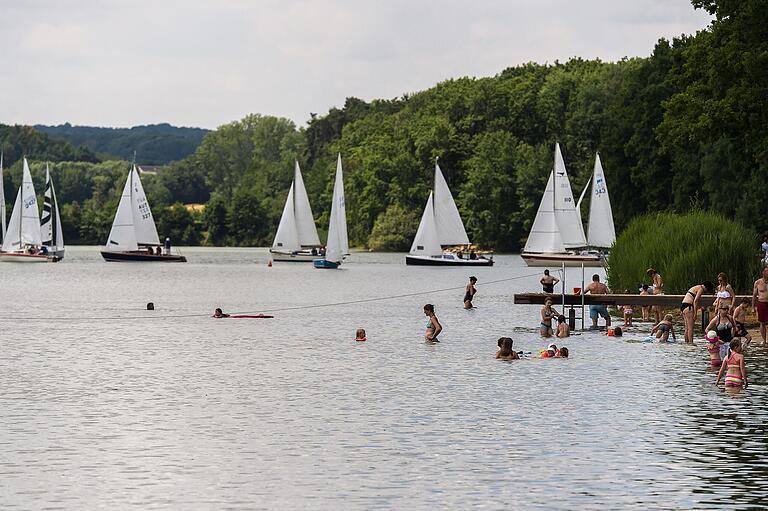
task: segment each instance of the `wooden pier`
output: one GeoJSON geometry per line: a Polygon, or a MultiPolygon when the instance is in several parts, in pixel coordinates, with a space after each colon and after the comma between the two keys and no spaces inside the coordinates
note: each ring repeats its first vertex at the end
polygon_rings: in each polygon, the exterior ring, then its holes
{"type": "MultiPolygon", "coordinates": [[[[624,305],[672,307],[679,306],[683,301],[685,295],[650,295],[628,294],[575,294],[522,293],[514,295],[514,304],[543,305],[547,298],[551,298],[554,304],[572,306],[591,305],[602,305],[615,306],[624,305]]],[[[710,306],[714,303],[715,295],[702,295],[698,304],[705,307],[710,306]]],[[[744,297],[751,299],[751,295],[737,295],[733,303],[738,304],[744,297]]]]}

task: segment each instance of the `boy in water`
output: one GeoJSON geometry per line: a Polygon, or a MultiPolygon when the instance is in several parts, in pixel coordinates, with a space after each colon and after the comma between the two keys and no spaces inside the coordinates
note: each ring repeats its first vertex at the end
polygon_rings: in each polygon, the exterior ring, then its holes
{"type": "Polygon", "coordinates": [[[558,325],[556,335],[556,337],[561,338],[565,338],[570,336],[570,327],[567,322],[565,316],[561,314],[557,317],[558,325]]]}
{"type": "Polygon", "coordinates": [[[664,316],[663,320],[654,326],[651,333],[653,335],[658,339],[663,342],[667,342],[670,335],[671,334],[674,340],[673,316],[670,313],[664,316]]]}

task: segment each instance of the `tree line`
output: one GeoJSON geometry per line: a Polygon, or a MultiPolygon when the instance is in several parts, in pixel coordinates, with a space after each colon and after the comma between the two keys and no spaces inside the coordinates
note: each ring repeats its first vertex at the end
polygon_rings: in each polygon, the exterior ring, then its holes
{"type": "MultiPolygon", "coordinates": [[[[659,40],[648,58],[628,58],[612,63],[577,58],[551,64],[530,63],[505,69],[494,77],[451,79],[419,93],[368,102],[353,98],[324,115],[312,114],[306,126],[299,129],[291,120],[253,114],[210,131],[192,154],[143,179],[162,235],[171,234],[178,243],[222,245],[268,245],[272,241],[293,174],[293,160],[300,162],[318,227],[324,230],[328,220],[336,154],[343,158],[350,243],[354,245],[393,250],[408,249],[432,183],[435,156],[439,160],[473,242],[502,251],[517,251],[524,243],[552,165],[554,142],[560,142],[575,192],[580,191],[590,177],[596,152],[600,153],[610,192],[618,231],[641,213],[711,210],[761,231],[768,229],[768,202],[761,197],[768,164],[768,17],[762,1],[693,0],[693,6],[714,14],[712,25],[697,34],[659,40]],[[206,208],[194,210],[181,206],[187,203],[204,203],[206,208]]],[[[124,161],[94,161],[90,152],[82,163],[56,159],[55,176],[67,239],[81,243],[104,243],[129,165],[124,161]]],[[[18,162],[6,176],[6,195],[10,199],[20,173],[18,162]]],[[[20,157],[16,150],[7,162],[20,157]]]]}

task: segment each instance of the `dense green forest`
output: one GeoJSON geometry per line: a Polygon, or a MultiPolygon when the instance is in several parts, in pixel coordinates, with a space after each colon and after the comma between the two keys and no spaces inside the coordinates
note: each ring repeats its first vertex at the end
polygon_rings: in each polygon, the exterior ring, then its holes
{"type": "Polygon", "coordinates": [[[192,154],[199,145],[208,130],[200,128],[174,127],[167,123],[126,128],[116,128],[76,126],[67,123],[62,125],[54,126],[35,125],[36,129],[51,136],[51,138],[68,142],[72,145],[86,147],[103,158],[115,157],[130,160],[135,151],[141,163],[158,165],[180,160],[192,154]]]}
{"type": "MultiPolygon", "coordinates": [[[[634,217],[647,212],[711,210],[761,231],[768,229],[768,202],[761,196],[768,171],[768,11],[763,0],[693,0],[693,7],[707,10],[716,17],[709,28],[693,35],[658,41],[649,57],[624,59],[614,63],[579,59],[549,64],[530,63],[506,69],[494,77],[450,79],[427,90],[393,99],[367,102],[353,98],[322,116],[312,116],[304,129],[289,120],[252,114],[207,133],[194,153],[143,179],[162,235],[171,234],[176,243],[263,245],[271,243],[292,176],[294,158],[300,162],[319,228],[327,226],[336,153],[343,157],[350,241],[353,245],[407,250],[432,184],[434,157],[438,157],[473,241],[498,250],[517,251],[526,238],[552,164],[554,143],[559,140],[575,191],[581,190],[591,173],[596,151],[600,152],[613,204],[617,230],[623,229],[634,217]],[[204,212],[187,210],[181,203],[206,203],[204,212]]],[[[48,159],[55,162],[55,179],[68,240],[73,243],[104,243],[129,164],[124,161],[96,161],[92,152],[78,164],[63,156],[80,150],[48,140],[51,148],[8,137],[0,133],[7,160],[6,195],[10,198],[18,183],[22,150],[36,163],[48,159]]],[[[35,137],[28,129],[15,127],[16,131],[35,137]]]]}

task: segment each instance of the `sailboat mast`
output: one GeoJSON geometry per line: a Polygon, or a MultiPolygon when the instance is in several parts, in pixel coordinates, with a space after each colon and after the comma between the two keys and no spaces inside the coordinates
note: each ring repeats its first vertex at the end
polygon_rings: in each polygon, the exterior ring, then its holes
{"type": "MultiPolygon", "coordinates": [[[[24,178],[24,174],[22,170],[22,177],[21,192],[19,193],[19,197],[22,202],[21,207],[19,210],[19,246],[20,250],[23,249],[23,232],[22,228],[23,224],[23,209],[23,196],[24,178]]],[[[23,165],[26,165],[26,155],[23,158],[23,165]]]]}

